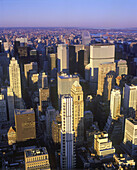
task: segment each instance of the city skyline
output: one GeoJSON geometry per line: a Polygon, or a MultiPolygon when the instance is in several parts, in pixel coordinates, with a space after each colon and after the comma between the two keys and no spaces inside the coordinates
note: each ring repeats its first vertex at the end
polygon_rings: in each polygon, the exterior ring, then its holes
{"type": "Polygon", "coordinates": [[[104,1],[99,0],[97,1],[93,1],[87,0],[83,2],[82,0],[68,1],[59,0],[59,1],[52,0],[52,1],[47,0],[45,1],[41,0],[40,2],[37,0],[28,0],[30,1],[22,0],[18,1],[14,0],[11,1],[7,0],[1,0],[0,5],[0,13],[1,17],[0,22],[0,27],[72,27],[95,28],[130,28],[137,27],[137,22],[136,24],[137,16],[137,10],[136,12],[137,5],[137,1],[133,0],[129,2],[129,0],[125,0],[117,1],[119,0],[111,1],[108,0],[104,1]]]}

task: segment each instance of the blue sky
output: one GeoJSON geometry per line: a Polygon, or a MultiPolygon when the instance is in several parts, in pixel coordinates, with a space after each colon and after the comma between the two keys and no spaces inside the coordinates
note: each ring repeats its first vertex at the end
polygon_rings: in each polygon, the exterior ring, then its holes
{"type": "Polygon", "coordinates": [[[0,27],[15,27],[13,26],[19,27],[23,26],[26,27],[28,26],[37,27],[76,27],[103,28],[118,28],[133,27],[137,27],[137,0],[0,0],[0,27]]]}

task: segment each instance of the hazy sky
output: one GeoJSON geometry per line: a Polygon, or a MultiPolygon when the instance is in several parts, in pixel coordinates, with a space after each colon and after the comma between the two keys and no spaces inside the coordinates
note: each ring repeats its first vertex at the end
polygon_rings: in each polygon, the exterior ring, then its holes
{"type": "Polygon", "coordinates": [[[72,26],[77,27],[106,28],[110,27],[117,28],[133,27],[137,27],[137,0],[0,0],[0,27],[14,27],[14,26],[18,27],[22,26],[27,27],[25,26],[40,27],[55,27],[53,26],[62,27],[71,27],[72,26]]]}

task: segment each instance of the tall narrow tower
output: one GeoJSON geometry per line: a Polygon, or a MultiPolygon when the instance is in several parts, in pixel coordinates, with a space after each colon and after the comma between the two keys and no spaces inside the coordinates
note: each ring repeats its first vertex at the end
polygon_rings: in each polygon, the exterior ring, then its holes
{"type": "Polygon", "coordinates": [[[115,118],[120,115],[121,100],[121,96],[120,91],[119,89],[113,89],[111,92],[110,108],[110,112],[112,119],[115,118]]]}
{"type": "Polygon", "coordinates": [[[74,128],[75,134],[76,144],[82,144],[84,140],[84,119],[83,121],[84,115],[84,109],[83,94],[82,88],[78,81],[75,81],[73,85],[72,84],[71,95],[73,98],[73,104],[74,110],[73,108],[74,112],[73,116],[74,118],[74,128]]]}
{"type": "Polygon", "coordinates": [[[68,46],[65,44],[58,44],[57,51],[57,62],[58,72],[64,71],[68,71],[69,69],[69,53],[68,46]]]}
{"type": "Polygon", "coordinates": [[[14,100],[15,108],[21,109],[22,107],[22,101],[21,86],[21,78],[19,65],[13,56],[12,58],[9,65],[9,73],[10,83],[10,87],[12,90],[14,94],[14,100]]]}
{"type": "Polygon", "coordinates": [[[75,166],[75,160],[76,162],[75,153],[75,136],[73,128],[73,100],[71,96],[69,95],[64,95],[62,98],[62,108],[61,106],[62,112],[62,122],[61,139],[61,168],[64,169],[73,169],[75,166]]]}

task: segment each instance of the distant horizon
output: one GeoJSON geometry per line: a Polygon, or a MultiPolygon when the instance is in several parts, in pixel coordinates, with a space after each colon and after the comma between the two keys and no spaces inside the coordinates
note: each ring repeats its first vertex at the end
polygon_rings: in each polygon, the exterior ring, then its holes
{"type": "Polygon", "coordinates": [[[105,30],[110,29],[134,29],[132,30],[137,29],[137,27],[119,27],[121,28],[117,27],[110,27],[106,28],[104,27],[100,27],[96,28],[95,26],[95,28],[91,27],[76,27],[70,26],[72,27],[67,26],[69,27],[65,26],[64,27],[62,26],[63,27],[53,26],[39,26],[41,27],[35,26],[36,27],[32,26],[12,26],[8,27],[5,26],[1,27],[0,28],[0,29],[7,28],[12,28],[10,29],[14,28],[18,28],[16,29],[21,28],[68,28],[73,29],[71,28],[80,29],[102,29],[100,30],[107,29],[105,30]]]}

